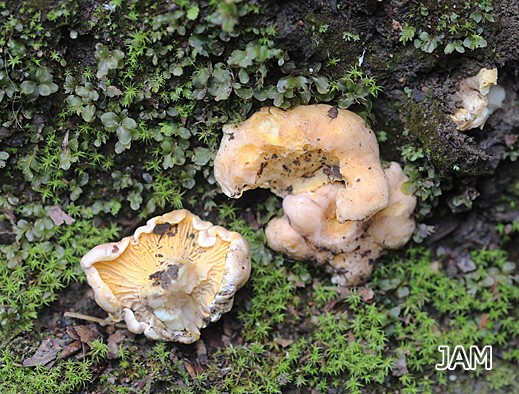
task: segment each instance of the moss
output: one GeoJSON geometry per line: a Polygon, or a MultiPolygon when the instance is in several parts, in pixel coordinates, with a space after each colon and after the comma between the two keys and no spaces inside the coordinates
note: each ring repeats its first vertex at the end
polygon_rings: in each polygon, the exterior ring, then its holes
{"type": "Polygon", "coordinates": [[[410,97],[406,98],[404,111],[405,127],[425,150],[431,162],[440,172],[440,176],[452,175],[461,176],[477,176],[485,173],[487,157],[484,153],[476,149],[466,136],[458,132],[452,132],[452,122],[447,118],[445,109],[437,99],[430,98],[426,96],[419,102],[410,97]]]}

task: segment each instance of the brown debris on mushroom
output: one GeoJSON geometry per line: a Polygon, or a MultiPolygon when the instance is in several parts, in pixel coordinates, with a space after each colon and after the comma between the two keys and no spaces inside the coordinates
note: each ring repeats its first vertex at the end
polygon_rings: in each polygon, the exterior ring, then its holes
{"type": "Polygon", "coordinates": [[[241,235],[204,221],[186,210],[178,210],[150,219],[145,226],[138,228],[133,235],[115,243],[109,243],[95,247],[82,258],[81,265],[94,292],[96,301],[116,321],[124,319],[130,332],[143,333],[151,339],[192,343],[200,337],[200,329],[219,319],[221,315],[231,309],[235,292],[245,284],[250,274],[250,261],[248,245],[241,235]]]}
{"type": "Polygon", "coordinates": [[[343,285],[355,285],[370,277],[373,262],[384,248],[394,248],[405,244],[412,234],[415,225],[411,215],[416,204],[416,197],[404,195],[399,188],[407,179],[396,162],[384,171],[380,160],[378,143],[374,134],[365,124],[364,120],[354,113],[327,105],[309,105],[286,110],[270,107],[264,108],[242,123],[223,127],[224,136],[215,160],[215,178],[227,196],[237,198],[246,190],[257,188],[268,188],[283,199],[284,216],[271,220],[265,231],[270,248],[293,258],[325,264],[335,275],[332,280],[343,285]]]}

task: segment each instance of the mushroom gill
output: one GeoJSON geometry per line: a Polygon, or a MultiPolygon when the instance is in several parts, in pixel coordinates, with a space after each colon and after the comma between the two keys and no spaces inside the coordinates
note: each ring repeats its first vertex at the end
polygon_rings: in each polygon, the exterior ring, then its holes
{"type": "Polygon", "coordinates": [[[234,292],[246,282],[250,269],[247,244],[240,235],[203,221],[185,210],[173,212],[150,220],[147,225],[138,229],[133,237],[128,237],[117,243],[97,246],[81,260],[89,282],[94,289],[97,302],[117,319],[124,317],[131,332],[142,332],[155,339],[177,340],[183,342],[191,342],[199,337],[200,329],[230,309],[234,292]]]}

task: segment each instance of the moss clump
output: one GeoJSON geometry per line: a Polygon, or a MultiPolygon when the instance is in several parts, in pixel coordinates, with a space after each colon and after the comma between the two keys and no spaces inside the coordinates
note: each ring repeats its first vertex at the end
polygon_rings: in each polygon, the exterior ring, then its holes
{"type": "Polygon", "coordinates": [[[404,112],[405,120],[405,126],[409,133],[427,153],[429,159],[440,172],[440,176],[455,174],[459,176],[476,176],[484,174],[487,170],[486,165],[487,155],[475,148],[469,140],[469,137],[460,133],[451,133],[451,127],[452,123],[447,119],[445,110],[437,99],[425,97],[423,101],[417,102],[410,98],[407,98],[404,112]]]}

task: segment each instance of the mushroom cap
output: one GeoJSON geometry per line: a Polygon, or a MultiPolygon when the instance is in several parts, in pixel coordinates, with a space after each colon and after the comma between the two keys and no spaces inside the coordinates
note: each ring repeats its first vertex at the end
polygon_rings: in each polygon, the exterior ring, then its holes
{"type": "Polygon", "coordinates": [[[81,265],[94,292],[96,302],[116,320],[124,319],[131,332],[144,334],[151,339],[192,343],[199,338],[201,329],[231,309],[235,292],[245,284],[249,277],[251,268],[248,244],[241,235],[204,221],[186,210],[176,210],[148,220],[146,225],[138,228],[133,235],[116,242],[96,246],[82,258],[81,265]]]}
{"type": "Polygon", "coordinates": [[[285,197],[283,204],[284,216],[272,219],[267,226],[265,233],[269,247],[290,257],[302,260],[313,260],[320,264],[327,264],[327,269],[334,273],[333,282],[350,286],[356,285],[369,278],[375,260],[384,248],[396,248],[406,243],[414,232],[415,224],[412,214],[416,205],[416,197],[402,193],[402,185],[408,181],[399,164],[393,162],[385,171],[390,183],[389,202],[388,206],[364,221],[347,221],[341,224],[334,215],[337,194],[341,187],[340,183],[324,185],[315,191],[285,197]]]}
{"type": "Polygon", "coordinates": [[[404,245],[411,237],[415,229],[415,222],[412,217],[412,213],[416,207],[417,201],[416,197],[411,194],[407,194],[402,191],[402,186],[410,180],[404,173],[399,164],[395,162],[391,162],[389,167],[385,169],[390,185],[389,202],[387,207],[374,216],[368,228],[368,233],[373,239],[375,243],[385,248],[395,249],[404,245]]]}
{"type": "Polygon", "coordinates": [[[336,214],[338,221],[342,223],[347,220],[363,220],[370,217],[388,204],[388,182],[381,166],[377,141],[373,131],[368,128],[362,118],[350,111],[338,109],[328,105],[315,105],[301,106],[288,110],[271,107],[262,108],[247,120],[237,125],[227,125],[223,127],[224,135],[215,160],[215,177],[225,195],[238,199],[244,191],[258,187],[269,189],[281,198],[288,195],[313,192],[320,187],[329,183],[338,182],[342,185],[337,191],[336,214]]]}

